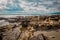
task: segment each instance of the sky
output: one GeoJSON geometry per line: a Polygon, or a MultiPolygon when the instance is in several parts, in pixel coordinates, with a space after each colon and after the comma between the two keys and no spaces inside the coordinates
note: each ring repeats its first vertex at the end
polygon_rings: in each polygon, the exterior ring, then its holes
{"type": "Polygon", "coordinates": [[[18,14],[23,15],[28,15],[26,14],[31,15],[43,15],[44,14],[45,15],[56,12],[60,12],[60,0],[0,0],[0,14],[10,14],[8,15],[12,14],[16,14],[20,15],[18,14]]]}

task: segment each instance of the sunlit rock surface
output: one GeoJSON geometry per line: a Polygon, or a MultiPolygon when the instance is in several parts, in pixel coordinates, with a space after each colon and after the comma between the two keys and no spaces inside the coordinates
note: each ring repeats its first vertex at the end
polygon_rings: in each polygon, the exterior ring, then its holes
{"type": "Polygon", "coordinates": [[[4,20],[0,20],[0,27],[4,26],[9,25],[9,22],[7,22],[4,20]]]}
{"type": "Polygon", "coordinates": [[[2,40],[60,40],[59,36],[60,38],[59,32],[60,34],[60,15],[53,15],[51,16],[22,16],[8,17],[0,17],[0,25],[1,23],[0,28],[0,39],[2,36],[2,40]],[[24,26],[23,27],[23,25],[24,25],[24,26]]]}

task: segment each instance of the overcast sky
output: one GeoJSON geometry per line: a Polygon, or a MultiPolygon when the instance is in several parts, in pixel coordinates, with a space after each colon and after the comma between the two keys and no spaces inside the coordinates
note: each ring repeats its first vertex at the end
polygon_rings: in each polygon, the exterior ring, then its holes
{"type": "Polygon", "coordinates": [[[0,14],[44,14],[49,13],[47,14],[54,12],[60,12],[60,0],[0,0],[0,14]]]}

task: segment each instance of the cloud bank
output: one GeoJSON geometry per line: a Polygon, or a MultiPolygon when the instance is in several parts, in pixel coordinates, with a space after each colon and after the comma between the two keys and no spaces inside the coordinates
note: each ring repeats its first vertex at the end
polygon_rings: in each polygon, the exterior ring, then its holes
{"type": "Polygon", "coordinates": [[[60,12],[60,0],[0,0],[0,14],[43,14],[53,12],[60,12]]]}

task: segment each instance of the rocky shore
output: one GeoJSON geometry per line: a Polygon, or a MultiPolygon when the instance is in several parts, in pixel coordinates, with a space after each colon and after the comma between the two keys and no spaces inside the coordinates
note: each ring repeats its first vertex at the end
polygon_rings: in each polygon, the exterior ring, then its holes
{"type": "MultiPolygon", "coordinates": [[[[53,15],[49,16],[18,16],[9,18],[7,17],[8,18],[4,17],[0,17],[0,39],[3,40],[49,40],[49,37],[44,34],[43,30],[44,31],[50,31],[48,32],[53,31],[55,31],[60,29],[60,15],[53,15]],[[42,31],[43,33],[41,33],[42,31]],[[37,33],[38,33],[38,34],[37,35],[37,33]],[[36,34],[36,35],[35,36],[35,34],[36,34]]],[[[53,35],[51,38],[55,38],[53,35]]]]}

